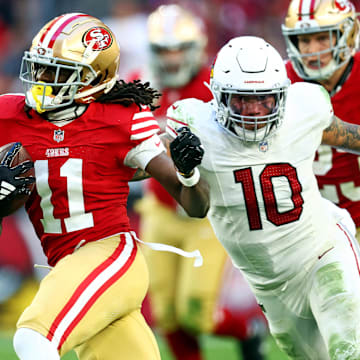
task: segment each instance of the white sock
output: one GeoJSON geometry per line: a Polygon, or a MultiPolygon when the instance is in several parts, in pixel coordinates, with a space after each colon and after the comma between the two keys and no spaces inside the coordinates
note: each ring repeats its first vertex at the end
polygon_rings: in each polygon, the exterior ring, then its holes
{"type": "Polygon", "coordinates": [[[60,360],[60,357],[56,348],[48,339],[36,331],[28,328],[21,328],[16,331],[13,340],[13,345],[16,353],[20,360],[60,360]]]}

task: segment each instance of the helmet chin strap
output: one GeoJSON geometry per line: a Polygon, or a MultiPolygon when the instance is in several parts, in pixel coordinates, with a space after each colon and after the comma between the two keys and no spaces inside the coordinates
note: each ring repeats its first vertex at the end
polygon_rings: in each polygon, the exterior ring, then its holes
{"type": "Polygon", "coordinates": [[[304,65],[304,69],[308,76],[311,77],[315,78],[317,80],[325,80],[331,77],[331,76],[334,72],[336,68],[336,63],[334,59],[330,59],[332,60],[325,66],[319,69],[313,69],[309,68],[304,65]]]}

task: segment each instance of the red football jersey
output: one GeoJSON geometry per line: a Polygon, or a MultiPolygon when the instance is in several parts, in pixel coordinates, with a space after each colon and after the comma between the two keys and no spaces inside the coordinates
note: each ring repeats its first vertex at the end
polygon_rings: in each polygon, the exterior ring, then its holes
{"type": "Polygon", "coordinates": [[[73,252],[80,243],[94,241],[124,231],[130,231],[126,207],[129,189],[128,183],[136,170],[124,165],[124,159],[130,150],[159,131],[159,127],[148,108],[144,107],[141,111],[135,104],[129,107],[113,104],[91,103],[83,115],[71,122],[61,127],[44,119],[32,109],[27,116],[24,110],[25,101],[23,96],[11,95],[2,95],[0,99],[0,145],[16,141],[20,141],[28,151],[35,163],[36,187],[26,205],[29,216],[40,239],[49,264],[53,265],[64,256],[73,252]]]}
{"type": "MultiPolygon", "coordinates": [[[[314,169],[322,195],[349,211],[358,228],[360,225],[360,157],[356,155],[339,151],[333,148],[327,147],[320,147],[315,159],[314,165],[314,169]]],[[[355,124],[360,124],[360,103],[356,98],[357,94],[360,93],[360,52],[354,56],[354,63],[350,75],[340,90],[333,95],[331,99],[335,115],[344,121],[355,124]]],[[[287,72],[292,83],[296,82],[303,81],[296,73],[289,60],[286,64],[287,72]]]]}
{"type": "MultiPolygon", "coordinates": [[[[162,96],[158,105],[161,107],[154,111],[154,115],[159,122],[163,131],[166,125],[166,113],[168,108],[175,102],[182,99],[191,98],[196,98],[208,102],[213,98],[211,92],[204,84],[204,82],[209,83],[210,77],[210,69],[207,67],[203,67],[197,75],[187,84],[179,88],[166,88],[160,89],[162,96]]],[[[176,208],[176,202],[160,184],[154,179],[151,178],[146,181],[146,190],[151,192],[164,204],[174,209],[176,208]]],[[[135,78],[134,74],[131,78],[135,78]]]]}

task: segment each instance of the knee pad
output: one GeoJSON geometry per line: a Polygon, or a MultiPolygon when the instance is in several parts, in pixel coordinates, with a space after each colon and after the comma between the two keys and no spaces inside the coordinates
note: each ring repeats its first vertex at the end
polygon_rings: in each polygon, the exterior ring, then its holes
{"type": "Polygon", "coordinates": [[[27,328],[21,328],[16,331],[13,340],[13,345],[16,353],[20,360],[60,360],[60,357],[56,348],[49,340],[38,332],[34,330],[27,328]]]}

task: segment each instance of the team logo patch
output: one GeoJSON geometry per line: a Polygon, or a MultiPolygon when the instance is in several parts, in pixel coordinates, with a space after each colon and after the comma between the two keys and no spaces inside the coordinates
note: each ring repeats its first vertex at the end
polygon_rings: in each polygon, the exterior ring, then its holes
{"type": "Polygon", "coordinates": [[[45,55],[46,53],[46,49],[41,47],[39,47],[36,49],[38,54],[41,55],[45,55]]]}
{"type": "Polygon", "coordinates": [[[335,0],[334,3],[335,5],[341,12],[346,13],[350,12],[350,11],[354,10],[353,5],[349,0],[335,0]]]}
{"type": "Polygon", "coordinates": [[[311,27],[311,23],[304,21],[302,21],[299,25],[300,28],[309,28],[311,27]]]}
{"type": "Polygon", "coordinates": [[[49,158],[56,157],[64,157],[69,156],[69,148],[67,147],[63,148],[52,148],[46,149],[45,155],[49,158]]]}
{"type": "Polygon", "coordinates": [[[259,150],[262,152],[264,152],[268,151],[268,143],[267,141],[263,141],[259,143],[259,150]]]}
{"type": "Polygon", "coordinates": [[[40,46],[34,46],[34,47],[31,51],[31,55],[33,55],[37,56],[38,55],[43,56],[47,55],[48,56],[53,56],[53,50],[51,48],[47,48],[40,46]]]}
{"type": "Polygon", "coordinates": [[[60,142],[64,140],[64,130],[58,129],[59,130],[54,130],[54,132],[53,139],[57,142],[59,143],[60,142]]]}
{"type": "Polygon", "coordinates": [[[82,40],[85,47],[87,47],[92,43],[93,43],[92,48],[92,50],[99,51],[105,50],[110,47],[113,41],[113,39],[111,33],[106,29],[102,27],[96,27],[89,29],[84,35],[82,40]]]}

